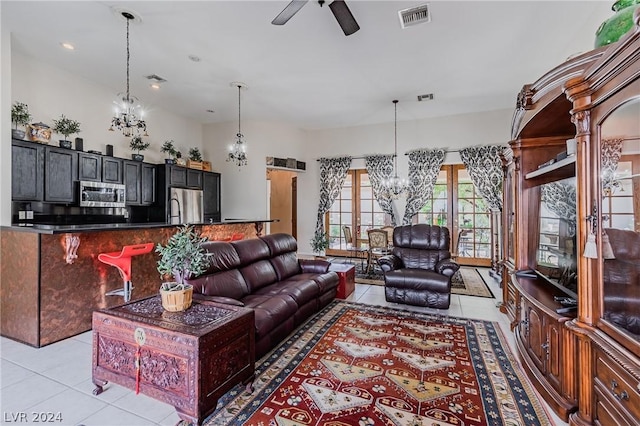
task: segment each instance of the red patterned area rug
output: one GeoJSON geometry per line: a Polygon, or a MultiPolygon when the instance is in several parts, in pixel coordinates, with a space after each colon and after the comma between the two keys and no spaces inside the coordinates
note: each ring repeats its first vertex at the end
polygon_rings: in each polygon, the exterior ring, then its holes
{"type": "Polygon", "coordinates": [[[206,421],[206,425],[253,425],[257,426],[294,425],[368,426],[379,425],[413,426],[542,425],[551,424],[510,351],[497,323],[431,315],[340,301],[335,301],[310,320],[271,353],[265,357],[257,367],[254,393],[248,394],[241,385],[233,389],[220,400],[217,411],[206,421]]]}

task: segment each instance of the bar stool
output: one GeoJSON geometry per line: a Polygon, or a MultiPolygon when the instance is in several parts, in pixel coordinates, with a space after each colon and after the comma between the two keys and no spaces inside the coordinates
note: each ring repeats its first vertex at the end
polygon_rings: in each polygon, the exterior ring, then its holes
{"type": "Polygon", "coordinates": [[[98,259],[102,262],[117,268],[123,280],[123,289],[111,291],[106,293],[107,296],[115,295],[124,297],[124,302],[126,303],[130,301],[133,287],[131,281],[131,258],[134,256],[150,253],[153,249],[155,243],[148,243],[123,246],[122,250],[118,252],[102,253],[98,255],[98,259]]]}

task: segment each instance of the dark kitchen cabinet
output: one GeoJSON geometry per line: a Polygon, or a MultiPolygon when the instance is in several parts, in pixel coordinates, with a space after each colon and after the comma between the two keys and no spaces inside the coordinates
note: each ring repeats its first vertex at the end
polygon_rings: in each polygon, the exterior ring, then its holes
{"type": "Polygon", "coordinates": [[[220,173],[206,172],[202,172],[203,184],[203,202],[204,218],[205,222],[219,222],[221,219],[221,199],[220,195],[221,181],[221,177],[220,173]]]}
{"type": "Polygon", "coordinates": [[[29,142],[14,140],[12,142],[12,201],[43,201],[43,186],[44,179],[43,175],[44,147],[40,145],[29,142]]]}
{"type": "Polygon", "coordinates": [[[102,171],[103,167],[102,158],[100,155],[82,152],[78,153],[78,179],[81,181],[87,181],[100,182],[102,179],[102,171]]]}
{"type": "Polygon", "coordinates": [[[155,201],[155,165],[129,160],[123,160],[123,179],[125,186],[125,201],[127,205],[137,206],[144,205],[152,205],[155,201]]]}
{"type": "Polygon", "coordinates": [[[187,169],[187,187],[195,189],[203,189],[203,172],[199,170],[191,169],[187,169]]]}
{"type": "Polygon", "coordinates": [[[154,164],[143,163],[141,167],[141,205],[149,205],[153,204],[156,200],[156,168],[154,164]]]}
{"type": "Polygon", "coordinates": [[[109,183],[121,184],[123,181],[123,160],[118,158],[108,157],[102,157],[102,182],[109,183]]]}
{"type": "Polygon", "coordinates": [[[44,161],[44,201],[62,203],[73,203],[76,198],[75,181],[77,181],[78,171],[77,166],[78,156],[77,152],[69,149],[45,146],[44,151],[45,156],[44,161]]]}

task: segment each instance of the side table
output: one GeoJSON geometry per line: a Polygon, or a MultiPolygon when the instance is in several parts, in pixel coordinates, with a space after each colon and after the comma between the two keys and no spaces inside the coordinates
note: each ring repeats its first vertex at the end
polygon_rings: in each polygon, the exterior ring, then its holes
{"type": "Polygon", "coordinates": [[[250,391],[254,377],[255,359],[254,335],[255,331],[253,310],[196,299],[190,308],[182,312],[168,312],[162,308],[159,295],[112,308],[93,312],[93,382],[96,386],[94,394],[102,393],[104,384],[110,381],[172,405],[182,420],[198,425],[202,424],[205,418],[215,411],[219,397],[240,382],[245,383],[250,391]]]}
{"type": "Polygon", "coordinates": [[[331,263],[328,271],[334,271],[338,274],[339,278],[339,283],[336,298],[345,299],[351,295],[355,289],[355,266],[350,264],[336,263],[331,263]]]}

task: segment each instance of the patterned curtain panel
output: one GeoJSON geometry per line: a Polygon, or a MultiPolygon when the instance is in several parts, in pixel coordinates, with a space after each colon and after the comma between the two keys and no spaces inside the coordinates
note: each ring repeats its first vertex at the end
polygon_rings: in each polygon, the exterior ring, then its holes
{"type": "Polygon", "coordinates": [[[365,165],[373,190],[373,194],[376,200],[384,212],[390,215],[392,224],[394,227],[397,225],[395,215],[393,209],[393,203],[391,198],[383,196],[382,184],[384,180],[392,177],[393,173],[393,155],[373,155],[365,157],[365,165]]]}
{"type": "Polygon", "coordinates": [[[503,174],[502,165],[499,154],[509,147],[501,145],[494,145],[492,146],[481,146],[465,148],[460,151],[460,155],[463,162],[477,191],[484,199],[491,209],[496,209],[502,211],[502,196],[503,174]]]}
{"type": "Polygon", "coordinates": [[[607,194],[611,193],[612,189],[619,183],[615,181],[615,174],[622,150],[622,139],[602,139],[601,160],[601,166],[602,186],[603,194],[607,194]]]}
{"type": "Polygon", "coordinates": [[[345,157],[329,158],[320,158],[320,199],[319,203],[317,221],[314,239],[319,239],[325,235],[324,224],[324,216],[338,196],[347,175],[352,159],[349,155],[345,157]]]}
{"type": "Polygon", "coordinates": [[[409,152],[409,194],[407,198],[403,220],[403,225],[409,225],[413,216],[423,207],[431,196],[441,167],[444,161],[445,153],[445,149],[435,149],[431,150],[425,149],[415,150],[409,152]]]}
{"type": "Polygon", "coordinates": [[[569,235],[571,237],[575,236],[576,226],[576,188],[574,183],[569,184],[562,182],[554,182],[541,186],[542,200],[550,211],[557,215],[559,218],[566,219],[568,223],[569,235]]]}

